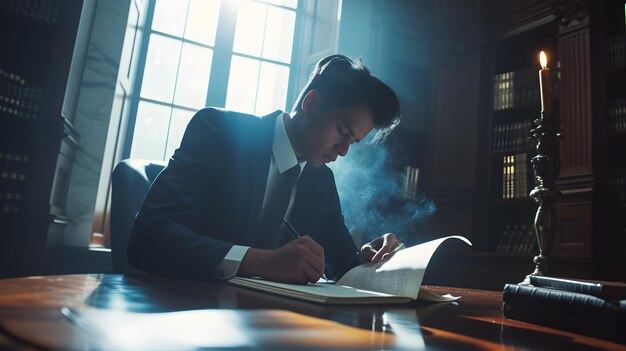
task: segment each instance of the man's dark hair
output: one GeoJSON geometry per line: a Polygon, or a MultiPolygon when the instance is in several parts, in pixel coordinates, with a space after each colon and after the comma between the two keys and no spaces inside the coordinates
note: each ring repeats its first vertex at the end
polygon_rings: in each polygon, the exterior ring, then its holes
{"type": "Polygon", "coordinates": [[[372,113],[374,120],[374,125],[378,130],[372,142],[374,143],[383,142],[400,121],[400,110],[399,101],[394,91],[387,85],[371,74],[361,61],[355,62],[343,55],[332,55],[322,59],[317,63],[306,84],[293,107],[294,111],[301,112],[303,99],[310,90],[317,90],[321,97],[322,109],[337,107],[342,108],[363,105],[372,113]]]}

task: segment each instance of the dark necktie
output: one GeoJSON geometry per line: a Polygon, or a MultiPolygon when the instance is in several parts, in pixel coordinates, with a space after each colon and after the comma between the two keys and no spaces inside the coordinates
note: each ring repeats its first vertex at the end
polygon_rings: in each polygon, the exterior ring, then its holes
{"type": "Polygon", "coordinates": [[[300,173],[300,167],[298,164],[279,175],[278,183],[274,188],[263,208],[256,237],[253,240],[253,246],[269,248],[273,248],[277,240],[280,228],[282,224],[281,220],[284,218],[290,201],[292,190],[297,180],[300,173]]]}

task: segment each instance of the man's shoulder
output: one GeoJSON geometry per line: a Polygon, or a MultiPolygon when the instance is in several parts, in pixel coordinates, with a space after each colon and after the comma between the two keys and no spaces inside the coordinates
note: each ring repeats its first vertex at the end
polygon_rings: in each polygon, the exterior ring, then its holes
{"type": "Polygon", "coordinates": [[[307,165],[306,167],[306,171],[305,173],[309,175],[309,177],[325,181],[334,181],[334,174],[332,170],[325,164],[317,167],[315,167],[307,165]]]}
{"type": "Polygon", "coordinates": [[[225,109],[216,107],[206,107],[196,112],[195,118],[207,120],[211,122],[219,123],[250,124],[257,124],[261,121],[267,118],[271,118],[277,116],[281,111],[276,111],[266,116],[257,116],[250,114],[225,109]]]}

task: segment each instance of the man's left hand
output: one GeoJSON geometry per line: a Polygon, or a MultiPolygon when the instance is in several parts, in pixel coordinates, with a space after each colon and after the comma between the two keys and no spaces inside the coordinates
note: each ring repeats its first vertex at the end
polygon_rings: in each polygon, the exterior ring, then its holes
{"type": "Polygon", "coordinates": [[[360,263],[364,263],[368,262],[375,263],[388,258],[392,255],[394,250],[403,243],[397,239],[394,233],[387,233],[381,236],[362,246],[361,251],[360,259],[360,263]]]}

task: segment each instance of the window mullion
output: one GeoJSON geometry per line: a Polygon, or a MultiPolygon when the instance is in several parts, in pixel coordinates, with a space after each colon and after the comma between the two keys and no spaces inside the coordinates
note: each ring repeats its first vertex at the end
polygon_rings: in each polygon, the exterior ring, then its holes
{"type": "Polygon", "coordinates": [[[150,41],[151,28],[156,4],[156,0],[150,0],[147,7],[146,19],[144,25],[140,49],[141,51],[138,57],[137,67],[135,75],[128,120],[126,133],[124,138],[122,154],[122,159],[129,158],[132,146],[135,126],[140,97],[140,93],[143,83],[143,79],[148,49],[150,41]]]}
{"type": "Polygon", "coordinates": [[[291,60],[289,66],[290,71],[289,74],[289,80],[286,101],[286,105],[285,109],[287,112],[291,112],[293,105],[298,97],[297,95],[299,92],[300,87],[296,86],[297,78],[297,74],[296,69],[299,58],[301,47],[301,39],[302,23],[302,18],[304,17],[303,2],[302,0],[298,0],[296,9],[294,34],[293,39],[291,60]]]}
{"type": "Polygon", "coordinates": [[[259,68],[257,72],[257,84],[253,107],[254,113],[256,116],[257,112],[257,103],[259,92],[261,71],[263,62],[262,59],[264,55],[265,45],[265,35],[267,30],[267,26],[269,6],[266,6],[264,26],[263,27],[263,33],[261,47],[261,51],[260,55],[257,59],[259,60],[259,68]]]}
{"type": "Polygon", "coordinates": [[[182,35],[180,39],[178,37],[176,40],[180,41],[180,48],[178,58],[178,64],[176,70],[173,93],[170,108],[170,112],[167,130],[165,144],[165,148],[163,151],[163,155],[162,159],[165,160],[168,155],[165,154],[168,148],[169,137],[170,133],[174,109],[173,107],[176,97],[176,93],[178,85],[180,68],[182,59],[182,54],[184,46],[184,42],[182,40],[185,36],[187,24],[187,20],[189,16],[189,9],[190,5],[188,0],[187,7],[187,12],[185,13],[185,17],[182,35]]]}
{"type": "Polygon", "coordinates": [[[225,105],[228,82],[236,24],[238,6],[236,1],[223,0],[221,4],[216,35],[212,67],[206,102],[206,106],[215,106],[222,107],[225,105]]]}

